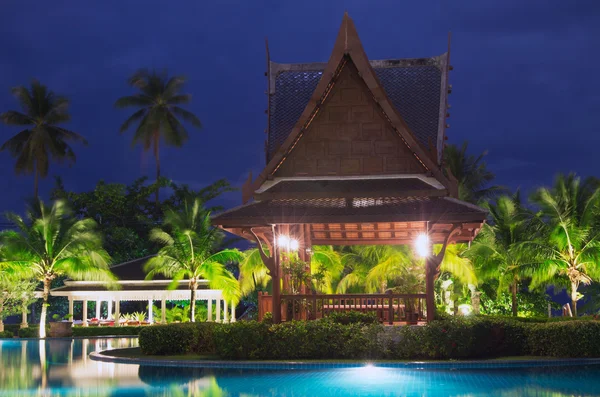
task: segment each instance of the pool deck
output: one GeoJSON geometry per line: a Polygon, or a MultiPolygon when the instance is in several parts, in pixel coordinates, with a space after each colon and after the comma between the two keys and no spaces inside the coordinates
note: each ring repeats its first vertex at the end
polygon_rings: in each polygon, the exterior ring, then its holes
{"type": "Polygon", "coordinates": [[[574,359],[547,358],[543,359],[512,359],[474,360],[456,361],[452,360],[440,361],[339,361],[332,360],[322,361],[271,361],[267,360],[255,361],[200,360],[149,359],[141,358],[119,357],[110,355],[111,350],[99,352],[93,352],[88,356],[93,360],[121,364],[132,364],[149,366],[192,367],[230,369],[277,370],[285,369],[289,370],[343,368],[373,367],[409,369],[467,369],[490,368],[521,368],[596,365],[600,364],[600,358],[574,359]]]}

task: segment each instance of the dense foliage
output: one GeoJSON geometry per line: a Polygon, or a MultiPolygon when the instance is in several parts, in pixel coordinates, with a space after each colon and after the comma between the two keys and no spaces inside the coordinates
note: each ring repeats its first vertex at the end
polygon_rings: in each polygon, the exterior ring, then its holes
{"type": "Polygon", "coordinates": [[[380,325],[355,323],[343,324],[326,319],[314,321],[273,324],[251,321],[228,324],[203,323],[199,324],[177,324],[144,328],[140,334],[140,346],[143,353],[149,355],[213,354],[223,359],[414,359],[466,359],[532,355],[539,356],[572,357],[600,357],[600,346],[596,343],[600,335],[600,322],[592,318],[581,320],[555,321],[523,321],[509,317],[478,317],[466,318],[456,317],[431,322],[425,326],[384,327],[380,325]]]}

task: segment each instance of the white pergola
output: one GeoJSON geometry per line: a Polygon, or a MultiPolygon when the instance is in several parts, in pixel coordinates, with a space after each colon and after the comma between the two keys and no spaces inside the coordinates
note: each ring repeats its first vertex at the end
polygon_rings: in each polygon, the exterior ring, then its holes
{"type": "MultiPolygon", "coordinates": [[[[191,293],[186,280],[181,280],[176,289],[166,289],[172,281],[166,280],[131,280],[117,281],[111,290],[106,282],[78,281],[66,280],[64,286],[51,290],[51,296],[67,297],[69,302],[69,314],[73,315],[74,301],[81,301],[83,305],[82,318],[83,325],[87,326],[88,314],[88,302],[96,301],[96,310],[95,317],[100,319],[100,309],[103,302],[107,302],[107,318],[115,318],[117,324],[120,316],[120,301],[146,301],[148,305],[148,318],[150,322],[154,322],[152,309],[154,301],[161,301],[161,323],[166,323],[166,302],[170,300],[191,300],[191,293]]],[[[206,301],[208,310],[208,321],[227,322],[236,322],[234,301],[229,306],[221,290],[208,289],[208,280],[199,280],[196,295],[196,301],[206,301]],[[213,302],[217,306],[213,317],[213,302]]]]}

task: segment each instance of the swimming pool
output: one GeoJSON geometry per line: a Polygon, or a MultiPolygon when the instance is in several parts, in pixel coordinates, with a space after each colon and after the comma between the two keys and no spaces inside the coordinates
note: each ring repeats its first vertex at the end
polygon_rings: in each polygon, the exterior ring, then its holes
{"type": "Polygon", "coordinates": [[[76,396],[81,397],[92,396],[121,397],[130,396],[159,397],[274,396],[314,397],[325,396],[485,396],[600,396],[600,365],[540,368],[463,369],[459,370],[427,369],[428,370],[370,367],[309,370],[228,370],[147,366],[105,363],[90,360],[88,353],[115,348],[137,346],[137,338],[113,338],[113,339],[38,340],[0,340],[0,396],[76,396]]]}

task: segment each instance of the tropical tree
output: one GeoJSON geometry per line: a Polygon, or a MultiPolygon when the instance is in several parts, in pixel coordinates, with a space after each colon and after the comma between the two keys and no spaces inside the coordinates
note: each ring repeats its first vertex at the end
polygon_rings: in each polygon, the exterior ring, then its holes
{"type": "MultiPolygon", "coordinates": [[[[122,125],[120,129],[121,133],[126,131],[133,125],[137,123],[132,145],[142,144],[145,151],[153,149],[156,165],[156,173],[157,185],[160,178],[160,144],[161,138],[166,145],[180,147],[188,140],[188,133],[181,121],[186,122],[197,128],[201,128],[201,123],[197,116],[181,107],[180,105],[189,103],[192,95],[180,93],[186,80],[183,76],[176,76],[169,78],[165,72],[139,70],[129,80],[129,85],[138,90],[136,94],[119,98],[114,105],[118,108],[125,108],[134,107],[139,109],[128,118],[122,125]]],[[[159,201],[159,194],[158,189],[155,194],[155,199],[157,206],[159,201]]]]}
{"type": "Polygon", "coordinates": [[[204,279],[208,280],[210,288],[223,290],[224,298],[236,302],[239,298],[239,285],[236,279],[225,267],[227,263],[243,261],[243,254],[236,249],[216,250],[222,239],[222,234],[218,229],[211,227],[210,213],[203,208],[200,200],[196,199],[185,203],[181,212],[167,210],[164,222],[165,229],[154,228],[150,233],[150,239],[162,246],[155,257],[150,258],[145,266],[148,280],[159,274],[173,279],[169,287],[175,289],[181,280],[187,280],[191,292],[190,313],[190,320],[195,322],[196,302],[196,292],[200,281],[204,279]]]}
{"type": "Polygon", "coordinates": [[[113,282],[115,278],[109,270],[109,256],[103,248],[101,234],[97,231],[96,222],[90,218],[80,219],[74,217],[64,201],[58,200],[50,207],[40,201],[38,208],[28,210],[26,219],[13,213],[7,215],[7,219],[17,228],[13,231],[5,231],[0,234],[0,243],[3,247],[0,264],[7,272],[20,273],[25,269],[25,273],[43,284],[43,302],[40,321],[40,337],[45,338],[46,316],[51,283],[57,276],[65,276],[77,280],[113,282]]]}
{"type": "Polygon", "coordinates": [[[468,149],[468,142],[465,141],[460,147],[452,144],[448,145],[444,150],[444,162],[447,168],[458,183],[459,197],[462,200],[477,204],[498,194],[505,190],[502,186],[490,185],[496,176],[488,169],[484,158],[487,154],[487,151],[477,156],[467,153],[468,149]]]}
{"type": "Polygon", "coordinates": [[[467,251],[467,256],[475,263],[479,277],[483,280],[498,280],[497,296],[508,291],[511,295],[511,308],[513,317],[518,315],[518,305],[517,294],[523,281],[531,276],[532,265],[535,261],[535,250],[525,242],[533,240],[536,232],[535,228],[539,223],[532,223],[533,214],[523,206],[519,192],[511,196],[505,195],[498,197],[495,204],[484,204],[489,212],[490,222],[483,225],[482,230],[472,244],[471,249],[467,251]]]}
{"type": "Polygon", "coordinates": [[[600,182],[595,178],[588,178],[583,181],[573,173],[568,175],[558,175],[552,188],[540,188],[532,196],[532,201],[540,206],[542,214],[545,219],[544,238],[541,242],[532,243],[546,259],[538,263],[538,268],[532,275],[532,286],[539,286],[552,281],[559,282],[563,280],[567,282],[571,301],[573,314],[577,316],[577,301],[582,297],[578,291],[580,285],[587,285],[600,277],[600,234],[598,220],[598,213],[600,201],[600,182]]]}
{"type": "Polygon", "coordinates": [[[12,89],[12,93],[18,101],[23,112],[12,110],[0,114],[0,120],[7,125],[25,128],[0,146],[0,151],[8,150],[12,156],[16,158],[15,170],[16,174],[34,174],[34,196],[38,198],[38,177],[45,178],[48,174],[50,158],[58,162],[66,161],[71,164],[75,162],[76,156],[68,142],[88,143],[81,135],[58,126],[70,120],[70,116],[68,112],[69,101],[66,97],[59,96],[37,81],[33,80],[29,89],[24,86],[19,86],[12,89]]]}

